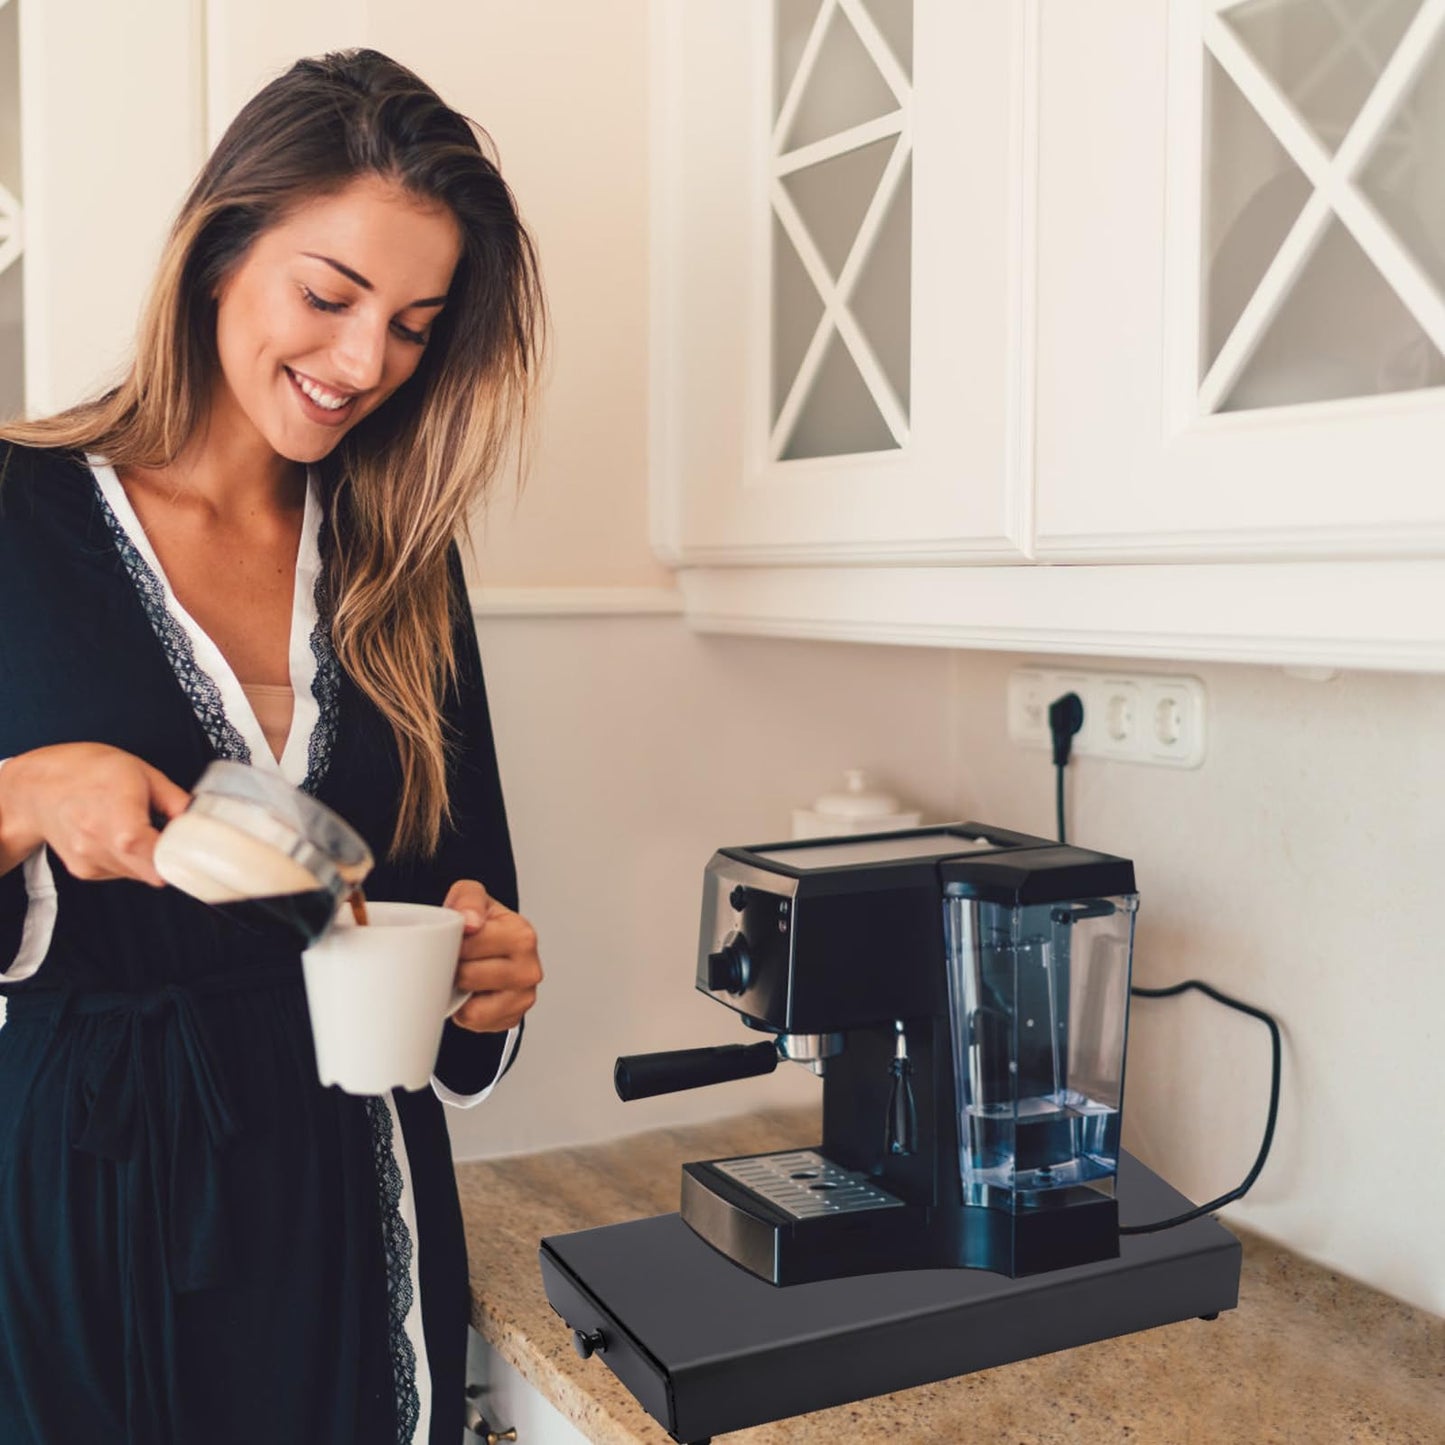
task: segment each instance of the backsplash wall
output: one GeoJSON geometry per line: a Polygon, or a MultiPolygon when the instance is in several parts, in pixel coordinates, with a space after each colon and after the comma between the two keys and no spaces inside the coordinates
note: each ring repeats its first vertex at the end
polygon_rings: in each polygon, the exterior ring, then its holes
{"type": "MultiPolygon", "coordinates": [[[[540,929],[548,974],[520,1061],[497,1094],[469,1114],[448,1111],[459,1158],[544,1149],[817,1097],[817,1083],[801,1071],[624,1106],[611,1095],[610,1068],[616,1053],[742,1040],[742,1028],[692,987],[702,870],[717,845],[786,837],[791,808],[834,786],[846,766],[871,767],[931,821],[961,816],[1053,835],[1053,780],[1047,754],[1007,742],[1003,703],[1008,670],[1032,659],[1002,654],[694,636],[678,618],[489,619],[480,627],[526,911],[540,929]]],[[[1263,1178],[1227,1215],[1305,1254],[1417,1304],[1445,1314],[1445,1244],[1436,1219],[1445,1188],[1434,1102],[1445,1079],[1445,979],[1430,915],[1445,849],[1445,678],[1361,673],[1313,684],[1261,666],[1159,666],[1200,676],[1208,690],[1210,738],[1204,766],[1189,772],[1077,758],[1068,778],[1070,837],[1135,859],[1141,895],[1135,977],[1151,985],[1197,976],[1276,1014],[1285,1030],[1283,1098],[1274,1150],[1263,1178]]],[[[1125,1144],[1197,1201],[1234,1187],[1254,1160],[1268,1089],[1268,1034],[1260,1024],[1192,995],[1133,1005],[1126,1092],[1125,1144]]]]}

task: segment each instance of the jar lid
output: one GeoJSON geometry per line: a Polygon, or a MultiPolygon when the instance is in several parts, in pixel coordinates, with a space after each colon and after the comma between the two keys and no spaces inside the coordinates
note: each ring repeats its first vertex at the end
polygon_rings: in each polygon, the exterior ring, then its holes
{"type": "Polygon", "coordinates": [[[819,796],[812,810],[820,816],[837,819],[883,818],[893,815],[898,811],[897,799],[891,795],[870,790],[866,771],[859,769],[845,770],[845,791],[819,796]]]}

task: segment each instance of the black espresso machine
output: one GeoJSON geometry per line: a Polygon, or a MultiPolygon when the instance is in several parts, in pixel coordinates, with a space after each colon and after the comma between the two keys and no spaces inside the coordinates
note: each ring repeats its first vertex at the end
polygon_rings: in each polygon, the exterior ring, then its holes
{"type": "Polygon", "coordinates": [[[970,822],[887,834],[721,849],[706,867],[696,985],[765,1037],[760,1042],[619,1058],[614,1081],[625,1100],[768,1073],[786,1058],[822,1077],[822,1141],[814,1148],[685,1164],[679,1213],[542,1240],[541,1267],[549,1299],[584,1356],[598,1353],[676,1441],[687,1441],[1120,1334],[1234,1308],[1241,1262],[1238,1242],[1209,1217],[1153,1233],[1135,1229],[1189,1210],[1190,1203],[1119,1147],[1136,889],[1129,860],[970,822]]]}

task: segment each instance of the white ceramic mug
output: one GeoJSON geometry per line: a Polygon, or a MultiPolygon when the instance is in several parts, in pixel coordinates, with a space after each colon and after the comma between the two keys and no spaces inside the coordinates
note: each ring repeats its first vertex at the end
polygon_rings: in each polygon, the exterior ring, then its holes
{"type": "Polygon", "coordinates": [[[429,1083],[445,1022],[471,995],[453,986],[465,921],[461,912],[437,906],[367,900],[368,926],[357,926],[344,907],[331,929],[301,955],[320,1081],[354,1094],[382,1094],[393,1088],[418,1089],[429,1083]]]}

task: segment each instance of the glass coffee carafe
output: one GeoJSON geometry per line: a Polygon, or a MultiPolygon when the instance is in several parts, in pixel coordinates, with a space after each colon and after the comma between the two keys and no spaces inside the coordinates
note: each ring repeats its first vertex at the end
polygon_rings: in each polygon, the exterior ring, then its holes
{"type": "Polygon", "coordinates": [[[351,900],[359,922],[365,922],[361,886],[373,867],[374,857],[362,837],[334,812],[275,773],[223,759],[209,764],[194,788],[191,804],[164,827],[155,851],[155,866],[165,882],[208,904],[222,907],[240,919],[290,932],[302,947],[326,933],[343,901],[351,900]]]}

